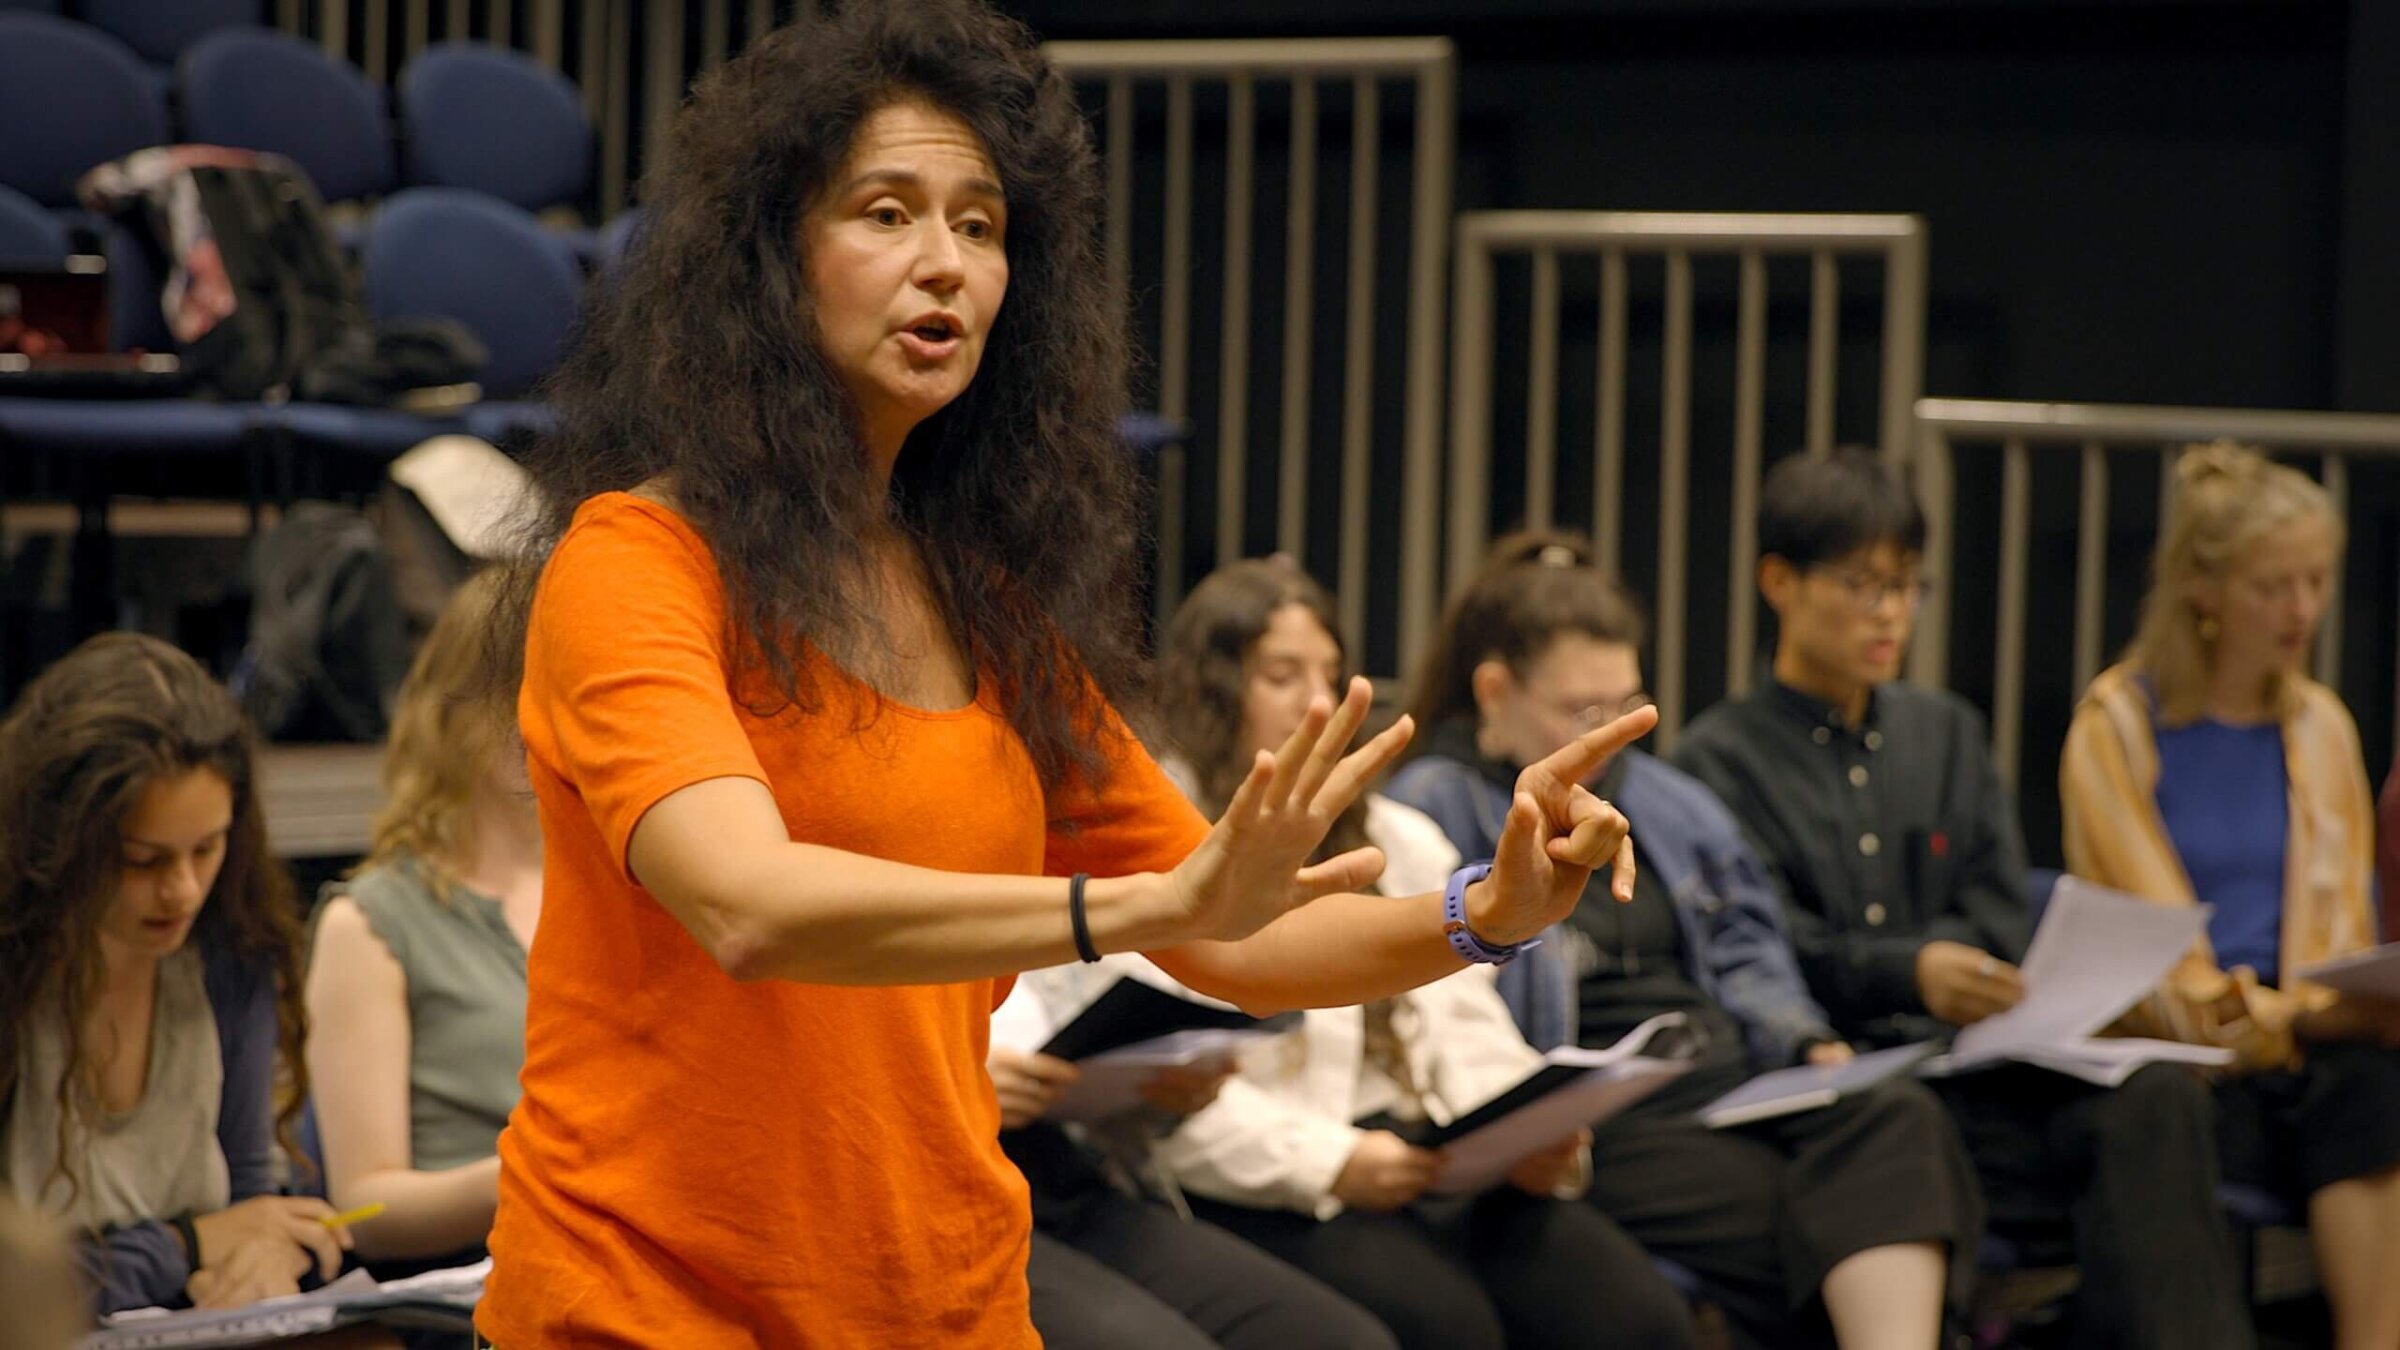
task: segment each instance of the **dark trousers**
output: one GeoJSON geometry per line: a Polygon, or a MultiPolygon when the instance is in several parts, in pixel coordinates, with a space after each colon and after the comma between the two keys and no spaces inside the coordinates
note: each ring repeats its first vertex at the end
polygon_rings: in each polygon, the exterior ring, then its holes
{"type": "Polygon", "coordinates": [[[1031,1184],[1035,1226],[1028,1266],[1032,1321],[1047,1345],[1060,1350],[1174,1350],[1286,1350],[1297,1345],[1335,1350],[1394,1350],[1393,1338],[1375,1317],[1328,1287],[1234,1236],[1203,1222],[1185,1221],[1158,1203],[1137,1198],[1111,1186],[1081,1147],[1053,1124],[1003,1133],[1003,1144],[1031,1184]]]}
{"type": "Polygon", "coordinates": [[[2215,1188],[2219,1167],[2210,1088],[2185,1067],[2153,1064],[2111,1091],[2030,1066],[2011,1066],[1934,1081],[1974,1154],[1996,1232],[2038,1249],[2063,1237],[2082,1277],[2072,1313],[2072,1345],[2113,1350],[2247,1350],[2256,1342],[2215,1188]]]}
{"type": "Polygon", "coordinates": [[[1581,1350],[1601,1346],[1638,1350],[1683,1350],[1696,1344],[1696,1328],[1686,1302],[1624,1233],[1588,1205],[1528,1195],[1505,1186],[1470,1201],[1428,1201],[1389,1215],[1348,1211],[1322,1222],[1310,1215],[1194,1200],[1194,1210],[1349,1296],[1385,1322],[1406,1350],[1581,1350]]]}
{"type": "Polygon", "coordinates": [[[1087,1211],[1091,1220],[1070,1244],[1037,1230],[1028,1265],[1033,1323],[1054,1350],[1284,1350],[1301,1346],[1340,1350],[1393,1350],[1394,1339],[1372,1315],[1323,1284],[1232,1235],[1203,1222],[1182,1220],[1162,1206],[1122,1196],[1087,1211]]]}
{"type": "Polygon", "coordinates": [[[1914,1083],[1893,1083],[1819,1109],[1724,1131],[1706,1129],[1683,1109],[1637,1110],[1601,1126],[1595,1136],[1595,1181],[1589,1198],[1644,1247],[1694,1270],[1745,1345],[1829,1344],[1831,1331],[1820,1302],[1820,1286],[1829,1269],[1851,1255],[1877,1247],[1927,1241],[1946,1244],[1951,1254],[1950,1314],[1959,1319],[1971,1292],[1982,1211],[1970,1160],[1938,1100],[1914,1083]]]}

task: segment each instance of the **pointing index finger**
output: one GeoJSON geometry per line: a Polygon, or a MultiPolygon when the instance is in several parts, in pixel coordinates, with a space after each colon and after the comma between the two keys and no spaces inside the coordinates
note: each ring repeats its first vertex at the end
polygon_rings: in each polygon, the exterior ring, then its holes
{"type": "MultiPolygon", "coordinates": [[[[1583,782],[1617,753],[1645,736],[1657,725],[1658,713],[1655,706],[1645,706],[1579,736],[1533,766],[1536,778],[1547,777],[1551,786],[1563,790],[1583,782]]],[[[1545,808],[1561,804],[1545,801],[1545,808]]]]}

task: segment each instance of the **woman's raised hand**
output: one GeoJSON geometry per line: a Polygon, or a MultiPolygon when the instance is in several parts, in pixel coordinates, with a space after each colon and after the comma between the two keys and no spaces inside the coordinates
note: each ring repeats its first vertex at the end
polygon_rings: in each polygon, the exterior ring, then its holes
{"type": "Polygon", "coordinates": [[[1489,876],[1467,890],[1467,926],[1486,943],[1511,944],[1528,940],[1571,913],[1595,868],[1613,867],[1612,892],[1619,902],[1631,901],[1636,870],[1633,845],[1626,817],[1582,785],[1616,754],[1648,733],[1657,723],[1657,710],[1647,706],[1584,734],[1520,773],[1489,876]]]}
{"type": "Polygon", "coordinates": [[[1354,678],[1337,708],[1315,700],[1301,724],[1275,753],[1261,752],[1206,840],[1170,876],[1187,939],[1239,940],[1314,898],[1367,887],[1381,874],[1384,861],[1379,849],[1359,848],[1314,865],[1306,864],[1337,817],[1390,765],[1407,743],[1414,726],[1405,716],[1354,752],[1344,754],[1371,706],[1371,688],[1364,678],[1354,678]]]}

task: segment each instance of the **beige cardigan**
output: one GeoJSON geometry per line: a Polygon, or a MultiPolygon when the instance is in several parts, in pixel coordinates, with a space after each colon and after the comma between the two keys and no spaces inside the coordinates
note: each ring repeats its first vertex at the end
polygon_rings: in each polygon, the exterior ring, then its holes
{"type": "MultiPolygon", "coordinates": [[[[2291,1022],[2301,1012],[2329,1005],[2332,992],[2293,977],[2296,968],[2370,947],[2376,941],[2370,894],[2375,854],[2375,820],[2356,727],[2337,695],[2322,685],[2297,675],[2293,710],[2283,722],[2288,784],[2288,824],[2279,988],[2263,987],[2249,970],[2221,971],[2205,936],[2132,1019],[2131,1031],[2232,1048],[2245,1068],[2288,1066],[2299,1059],[2291,1022]]],[[[2133,671],[2121,664],[2097,676],[2077,709],[2062,756],[2061,785],[2066,869],[2075,876],[2162,903],[2196,904],[2195,891],[2156,808],[2158,762],[2150,699],[2133,671]]]]}

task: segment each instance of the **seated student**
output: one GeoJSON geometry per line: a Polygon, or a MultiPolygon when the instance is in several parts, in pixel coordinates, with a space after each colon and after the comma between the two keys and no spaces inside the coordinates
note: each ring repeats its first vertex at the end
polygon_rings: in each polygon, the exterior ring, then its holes
{"type": "Polygon", "coordinates": [[[82,1235],[78,1253],[104,1313],[148,1306],[232,1307],[297,1291],[303,1278],[332,1276],[350,1239],[318,1222],[335,1212],[321,1200],[273,1195],[272,1154],[305,1094],[297,912],[288,879],[267,851],[249,729],[232,698],[183,652],[139,634],[107,634],[87,641],[29,683],[0,730],[0,1172],[16,1201],[82,1235]]]}
{"type": "MultiPolygon", "coordinates": [[[[1202,1217],[1232,1230],[1366,1306],[1411,1350],[1694,1345],[1691,1312],[1641,1249],[1596,1209],[1577,1202],[1588,1176],[1585,1138],[1569,1139],[1522,1162],[1501,1188],[1467,1199],[1428,1198],[1439,1156],[1408,1141],[1411,1128],[1460,1115],[1507,1088],[1539,1060],[1512,1023],[1486,968],[1475,967],[1388,1001],[1305,1013],[1302,1027],[1251,1053],[1213,1102],[1160,1144],[1158,1155],[1202,1217]]],[[[1166,762],[1207,810],[1222,802],[1261,748],[1275,746],[1301,720],[1312,697],[1342,687],[1345,658],[1329,596],[1287,560],[1235,563],[1198,585],[1171,622],[1159,658],[1166,762]]],[[[1433,822],[1395,802],[1369,794],[1328,832],[1328,854],[1371,842],[1386,854],[1381,886],[1394,894],[1443,885],[1458,859],[1433,822]]]]}
{"type": "Polygon", "coordinates": [[[517,1076],[523,1057],[526,952],[542,906],[541,838],[514,728],[471,695],[491,607],[492,577],[471,579],[445,609],[419,651],[399,694],[383,768],[386,797],[367,860],[350,878],[331,885],[316,917],[306,988],[312,1029],[308,1052],[329,1197],[343,1209],[380,1202],[386,1210],[355,1228],[358,1251],[379,1273],[476,1259],[491,1225],[497,1194],[497,1137],[518,1097],[517,1076]]]}
{"type": "MultiPolygon", "coordinates": [[[[1844,449],[1829,456],[1787,458],[1767,476],[1758,528],[1760,590],[1780,621],[1771,683],[1696,718],[1677,743],[1672,758],[1730,805],[1782,897],[1802,972],[1839,1033],[1862,1049],[1935,1038],[2013,1005],[2022,994],[2015,966],[2031,936],[2022,843],[1977,715],[1960,699],[1896,679],[1926,585],[1919,577],[1925,521],[1905,483],[1869,452],[1844,449]]],[[[2072,1316],[2077,1345],[2191,1350],[2253,1342],[2215,1193],[2215,1138],[2206,1084],[2186,1068],[2149,1066],[2112,1092],[2039,1069],[2012,1066],[1935,1081],[1974,1154],[1994,1229],[2029,1243],[2055,1240],[2066,1224],[2082,1279],[2072,1316]]]]}
{"type": "MultiPolygon", "coordinates": [[[[1937,1100],[1913,1082],[1886,1083],[1825,1108],[1719,1132],[1701,1125],[1693,1113],[1762,1070],[1847,1060],[1852,1053],[1801,984],[1772,895],[1732,820],[1700,784],[1640,751],[1623,752],[1591,786],[1641,830],[1642,865],[1629,906],[1593,887],[1546,947],[1501,974],[1535,1040],[1603,1047],[1658,1013],[1680,1011],[1710,1035],[1696,1070],[1598,1128],[1590,1200],[1646,1247],[1696,1271],[1748,1344],[1833,1339],[1845,1348],[1935,1346],[1946,1318],[1964,1320],[1981,1228],[1979,1195],[1965,1150],[1937,1100]]],[[[1527,533],[1502,542],[1451,611],[1419,680],[1412,711],[1425,731],[1424,749],[1393,776],[1387,792],[1432,814],[1465,856],[1491,855],[1521,766],[1539,761],[1588,725],[1643,702],[1635,604],[1593,564],[1588,543],[1572,536],[1527,533]]]]}
{"type": "Polygon", "coordinates": [[[1303,1345],[1324,1350],[1393,1350],[1394,1340],[1380,1322],[1346,1298],[1248,1243],[1204,1222],[1188,1220],[1141,1190],[1157,1180],[1146,1156],[1152,1135],[1211,1103],[1232,1066],[1212,1063],[1159,1071],[1141,1090],[1148,1108],[1136,1118],[1105,1122],[1109,1156],[1045,1115],[1079,1075],[1073,1063],[998,1043],[1039,1044],[1120,977],[1171,983],[1132,955],[1115,955],[1093,965],[1027,971],[992,1018],[995,1043],[987,1059],[1002,1113],[1002,1144],[1031,1186],[1034,1228],[1027,1272],[1034,1325],[1051,1350],[1203,1350],[1217,1346],[1274,1350],[1303,1345]]]}
{"type": "Polygon", "coordinates": [[[2373,946],[2374,815],[2357,730],[2338,696],[2303,673],[2342,553],[2342,526],[2323,490],[2302,474],[2232,445],[2197,447],[2182,456],[2139,631],[2122,663],[2097,677],[2075,714],[2060,771],[2067,863],[2074,874],[2166,904],[2209,904],[2207,934],[2143,1011],[2138,1030],[2234,1049],[2245,1071],[2220,1088],[2221,1154],[2231,1176],[2306,1195],[2313,1243],[2343,1350],[2400,1347],[2400,1003],[2350,998],[2294,977],[2299,967],[2373,946]]]}

